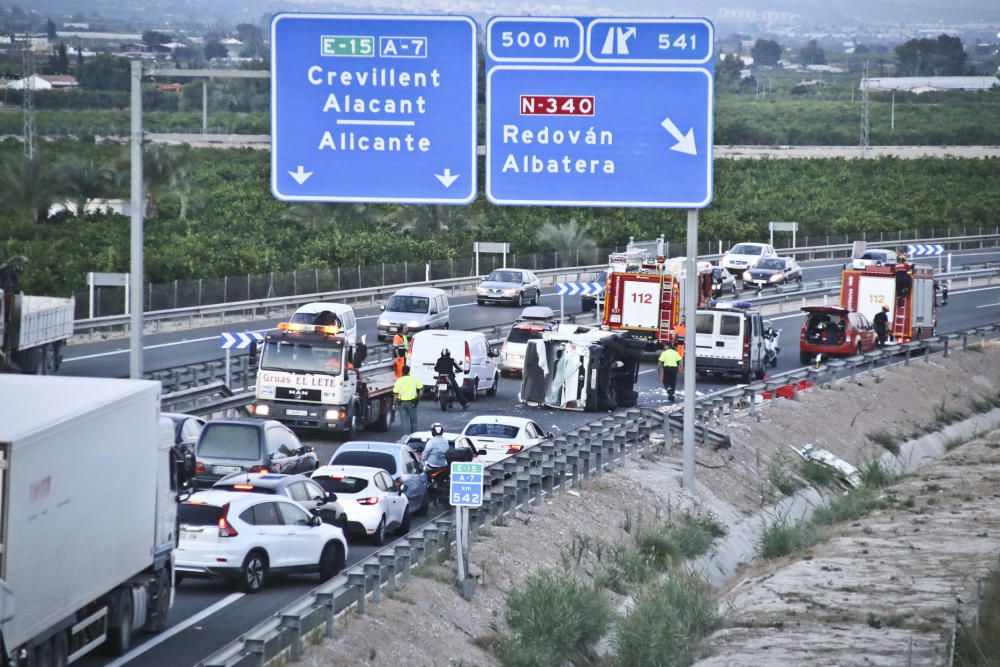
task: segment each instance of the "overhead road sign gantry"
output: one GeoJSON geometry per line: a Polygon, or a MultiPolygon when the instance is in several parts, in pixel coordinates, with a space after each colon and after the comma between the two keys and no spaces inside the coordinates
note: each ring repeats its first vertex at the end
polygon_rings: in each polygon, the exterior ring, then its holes
{"type": "Polygon", "coordinates": [[[471,18],[459,16],[348,15],[342,14],[277,14],[271,22],[272,75],[271,90],[271,190],[278,200],[304,202],[381,202],[437,204],[468,204],[476,198],[477,82],[476,72],[477,26],[471,18]]]}
{"type": "Polygon", "coordinates": [[[497,17],[487,24],[486,129],[486,195],[494,204],[702,208],[712,201],[714,26],[706,19],[497,17]]]}

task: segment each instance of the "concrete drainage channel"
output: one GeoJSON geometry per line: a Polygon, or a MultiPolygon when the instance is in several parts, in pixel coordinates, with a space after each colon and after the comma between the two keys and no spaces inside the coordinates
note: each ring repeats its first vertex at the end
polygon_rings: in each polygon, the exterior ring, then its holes
{"type": "MultiPolygon", "coordinates": [[[[316,589],[199,664],[208,667],[265,665],[276,659],[298,661],[306,644],[335,637],[336,620],[353,610],[365,614],[368,602],[379,603],[383,590],[394,591],[398,581],[409,579],[412,568],[432,559],[451,555],[455,530],[452,518],[443,514],[316,589]]],[[[671,442],[680,434],[680,411],[665,413],[635,407],[603,417],[488,467],[485,506],[470,513],[473,539],[478,529],[516,511],[528,511],[554,492],[578,487],[583,481],[615,470],[624,460],[660,443],[671,442]]],[[[698,399],[699,434],[703,445],[726,446],[729,436],[708,426],[706,420],[721,421],[749,407],[753,412],[757,393],[809,377],[816,382],[832,382],[872,370],[877,360],[909,364],[914,351],[928,359],[931,352],[948,357],[951,342],[983,341],[1000,333],[1000,323],[964,332],[917,341],[815,369],[798,369],[765,382],[724,390],[698,399]]],[[[762,514],[732,529],[710,557],[698,562],[714,584],[731,577],[740,558],[750,552],[766,522],[762,514]]],[[[905,458],[888,457],[908,471],[941,454],[948,440],[983,428],[1000,422],[1000,410],[949,428],[937,437],[933,434],[907,444],[905,458]]],[[[788,512],[790,520],[801,520],[823,502],[818,493],[806,489],[769,511],[788,512]]]]}

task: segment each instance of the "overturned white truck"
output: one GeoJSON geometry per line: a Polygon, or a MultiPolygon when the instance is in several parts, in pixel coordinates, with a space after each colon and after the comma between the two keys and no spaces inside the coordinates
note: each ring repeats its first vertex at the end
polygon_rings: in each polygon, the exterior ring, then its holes
{"type": "Polygon", "coordinates": [[[554,330],[544,333],[542,338],[529,341],[526,350],[519,400],[526,405],[595,412],[636,406],[638,394],[635,390],[643,342],[634,340],[622,333],[572,324],[561,324],[554,330]]]}

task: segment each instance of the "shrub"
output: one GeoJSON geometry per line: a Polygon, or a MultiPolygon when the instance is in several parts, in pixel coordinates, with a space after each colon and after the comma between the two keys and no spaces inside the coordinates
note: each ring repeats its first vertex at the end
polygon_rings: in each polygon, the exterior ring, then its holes
{"type": "Polygon", "coordinates": [[[873,458],[864,463],[859,471],[863,487],[870,489],[877,489],[884,488],[891,485],[897,481],[899,476],[883,465],[880,460],[873,458]]]}
{"type": "Polygon", "coordinates": [[[508,593],[505,619],[513,634],[497,641],[497,654],[503,664],[514,667],[546,667],[570,662],[577,663],[588,653],[593,644],[606,633],[612,617],[611,607],[601,591],[583,584],[576,578],[559,575],[549,570],[540,570],[533,573],[508,593]]]}
{"type": "Polygon", "coordinates": [[[818,535],[814,526],[808,522],[792,523],[785,517],[778,517],[766,526],[760,538],[757,546],[758,556],[764,559],[772,559],[795,552],[815,544],[818,539],[818,535]]]}
{"type": "Polygon", "coordinates": [[[835,499],[826,507],[819,508],[813,513],[812,521],[817,525],[829,525],[840,522],[854,520],[863,516],[875,509],[882,506],[882,502],[878,500],[870,489],[863,488],[852,491],[835,499]]]}
{"type": "Polygon", "coordinates": [[[801,473],[802,477],[811,485],[817,487],[823,487],[832,485],[837,478],[837,474],[833,469],[828,466],[817,463],[814,461],[808,461],[802,466],[801,473]]]}
{"type": "Polygon", "coordinates": [[[900,451],[900,448],[897,437],[886,431],[878,431],[869,435],[868,438],[871,442],[882,447],[894,455],[898,455],[900,451]]]}
{"type": "Polygon", "coordinates": [[[697,642],[717,625],[719,618],[716,605],[706,584],[698,579],[686,576],[673,576],[652,587],[641,594],[628,614],[618,625],[615,644],[619,663],[631,667],[688,665],[692,662],[697,642]]]}
{"type": "Polygon", "coordinates": [[[955,648],[955,665],[959,667],[1000,664],[1000,571],[994,569],[988,577],[979,603],[977,623],[967,622],[960,625],[955,648]]]}
{"type": "Polygon", "coordinates": [[[802,482],[793,475],[789,470],[789,462],[787,456],[780,450],[774,453],[768,466],[768,481],[785,496],[791,495],[797,490],[802,487],[802,482]]]}

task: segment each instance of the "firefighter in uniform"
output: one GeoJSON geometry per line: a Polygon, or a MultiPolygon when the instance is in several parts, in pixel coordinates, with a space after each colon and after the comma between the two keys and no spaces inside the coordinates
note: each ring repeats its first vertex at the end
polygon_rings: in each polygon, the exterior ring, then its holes
{"type": "Polygon", "coordinates": [[[670,342],[660,355],[658,361],[661,371],[662,382],[664,387],[667,392],[669,401],[673,403],[676,387],[677,376],[683,358],[677,350],[674,343],[670,342]]]}
{"type": "Polygon", "coordinates": [[[420,393],[424,387],[418,379],[411,375],[409,366],[404,365],[401,370],[402,374],[395,382],[393,390],[394,396],[401,415],[404,433],[409,434],[417,431],[417,409],[420,393]]]}
{"type": "Polygon", "coordinates": [[[398,380],[403,374],[403,368],[407,362],[406,358],[408,347],[408,339],[405,333],[405,327],[401,324],[397,329],[392,341],[392,352],[395,376],[398,380]]]}
{"type": "Polygon", "coordinates": [[[676,348],[678,353],[683,360],[684,355],[685,345],[686,328],[683,320],[676,325],[674,330],[676,337],[676,348]]]}

